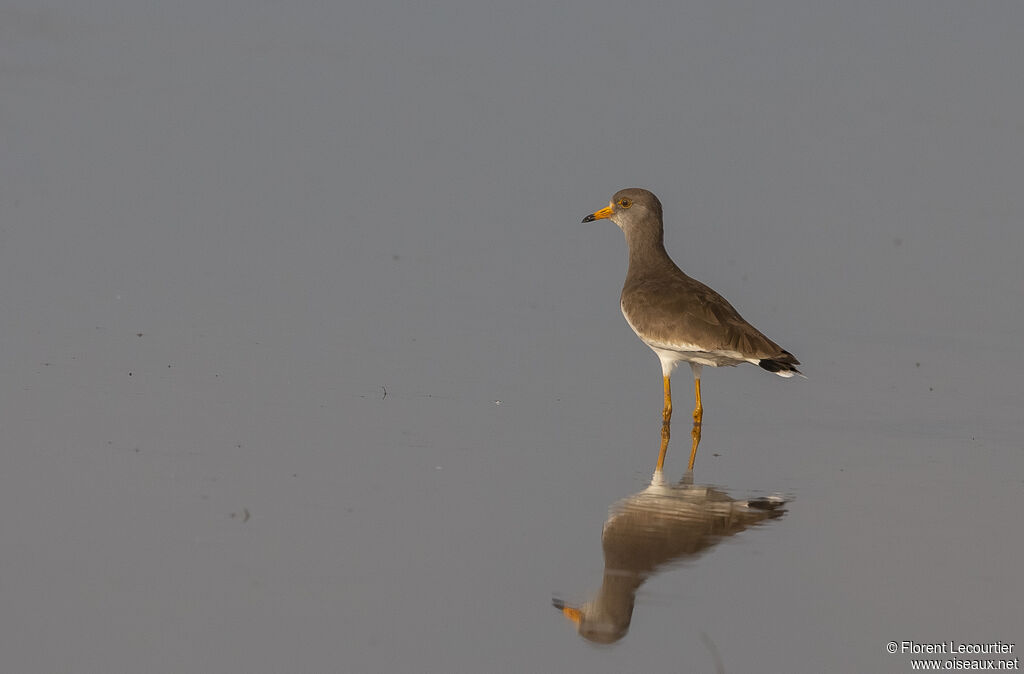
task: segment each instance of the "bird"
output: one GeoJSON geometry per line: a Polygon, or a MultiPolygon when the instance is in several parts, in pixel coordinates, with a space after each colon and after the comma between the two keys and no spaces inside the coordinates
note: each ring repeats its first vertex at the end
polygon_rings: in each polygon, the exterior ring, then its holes
{"type": "Polygon", "coordinates": [[[796,367],[801,364],[793,355],[771,340],[743,318],[725,298],[710,287],[687,275],[673,262],[665,248],[662,204],[655,194],[643,188],[626,188],[615,193],[608,206],[584,217],[582,224],[608,218],[623,231],[629,250],[628,270],[620,298],[620,308],[627,322],[640,339],[656,353],[662,365],[664,400],[662,418],[661,447],[655,473],[662,471],[669,441],[672,410],[670,378],[676,366],[683,361],[689,363],[695,382],[695,406],[693,414],[692,443],[688,469],[692,471],[701,435],[703,408],[701,401],[701,375],[703,366],[719,367],[751,363],[781,377],[805,376],[796,367]]]}

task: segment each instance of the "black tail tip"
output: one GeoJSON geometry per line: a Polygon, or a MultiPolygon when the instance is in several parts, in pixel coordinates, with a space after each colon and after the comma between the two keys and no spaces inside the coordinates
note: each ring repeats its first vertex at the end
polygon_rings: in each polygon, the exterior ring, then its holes
{"type": "Polygon", "coordinates": [[[785,372],[792,372],[800,374],[798,369],[792,364],[777,360],[763,359],[758,362],[760,367],[772,373],[785,372]]]}
{"type": "Polygon", "coordinates": [[[763,359],[758,362],[759,366],[768,371],[773,373],[786,372],[792,372],[796,374],[803,374],[795,367],[801,363],[789,352],[783,351],[782,356],[772,359],[763,359]]]}

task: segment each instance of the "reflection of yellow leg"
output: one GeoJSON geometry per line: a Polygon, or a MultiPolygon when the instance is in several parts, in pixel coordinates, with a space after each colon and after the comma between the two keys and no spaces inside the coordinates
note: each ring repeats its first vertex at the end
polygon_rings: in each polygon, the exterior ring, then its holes
{"type": "Polygon", "coordinates": [[[689,464],[689,470],[693,469],[698,446],[701,438],[702,416],[703,409],[701,401],[700,388],[700,379],[695,377],[695,408],[693,413],[692,444],[691,454],[689,464]]]}
{"type": "Polygon", "coordinates": [[[663,424],[661,434],[661,444],[659,456],[656,468],[656,472],[662,471],[670,438],[670,425],[672,409],[670,383],[670,379],[667,375],[663,377],[664,393],[663,424]]]}

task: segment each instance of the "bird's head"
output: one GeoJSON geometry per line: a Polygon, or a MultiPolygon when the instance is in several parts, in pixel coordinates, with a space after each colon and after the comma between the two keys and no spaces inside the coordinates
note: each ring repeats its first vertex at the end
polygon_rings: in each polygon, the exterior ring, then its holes
{"type": "Polygon", "coordinates": [[[655,224],[660,228],[662,220],[662,205],[658,198],[650,191],[640,188],[628,188],[619,191],[614,195],[608,206],[585,217],[581,222],[586,223],[601,219],[610,219],[626,233],[637,226],[655,224]]]}

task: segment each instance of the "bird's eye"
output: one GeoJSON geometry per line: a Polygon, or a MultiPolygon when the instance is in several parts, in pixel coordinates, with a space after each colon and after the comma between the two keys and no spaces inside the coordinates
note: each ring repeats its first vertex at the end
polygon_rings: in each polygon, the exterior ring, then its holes
{"type": "Polygon", "coordinates": [[[630,208],[632,204],[631,200],[627,198],[624,198],[620,199],[619,204],[622,208],[630,208]]]}

